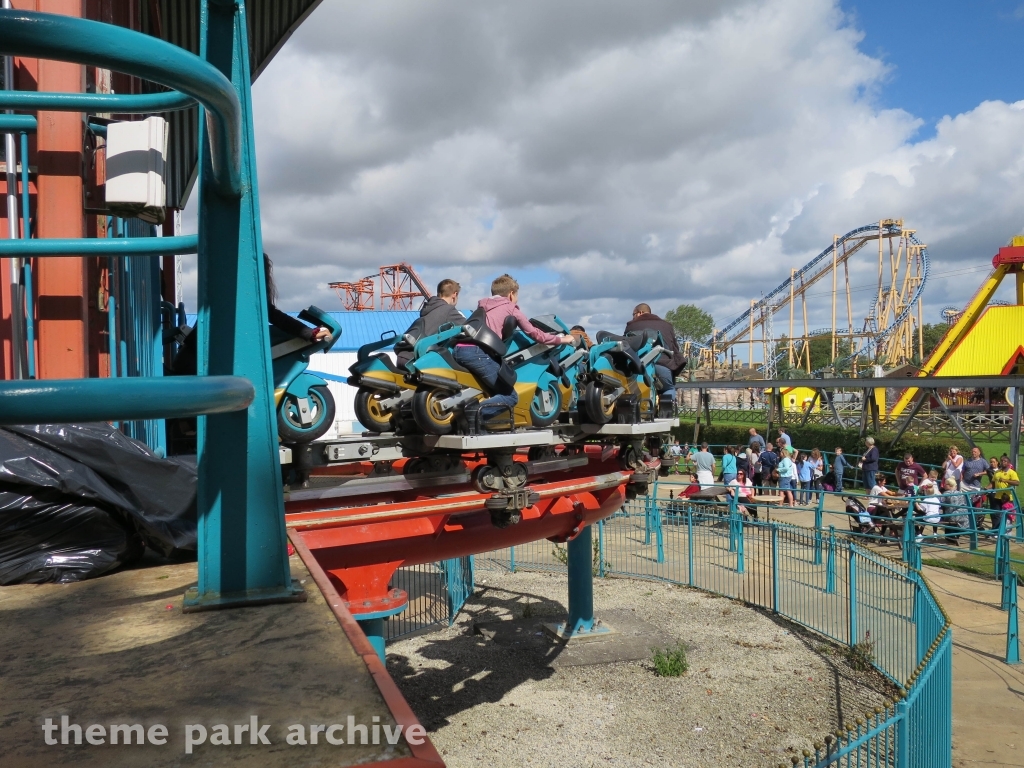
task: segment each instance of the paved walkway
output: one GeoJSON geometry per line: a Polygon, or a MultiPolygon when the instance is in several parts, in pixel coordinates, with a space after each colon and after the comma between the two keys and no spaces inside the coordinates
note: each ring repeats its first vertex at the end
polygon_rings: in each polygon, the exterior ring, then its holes
{"type": "MultiPolygon", "coordinates": [[[[1024,767],[1024,665],[1012,666],[1005,664],[1007,614],[1000,610],[1000,584],[994,580],[950,570],[926,566],[922,571],[953,623],[954,727],[953,768],[1001,768],[1005,766],[1024,767]]],[[[772,511],[771,519],[809,527],[814,525],[813,509],[772,511]]],[[[669,491],[686,485],[673,479],[659,483],[658,498],[668,498],[669,491]]],[[[842,508],[838,497],[828,497],[827,510],[841,512],[842,508]]],[[[824,523],[835,525],[838,532],[845,528],[840,518],[828,516],[824,523]]],[[[881,547],[886,554],[894,555],[894,546],[881,547]]]]}

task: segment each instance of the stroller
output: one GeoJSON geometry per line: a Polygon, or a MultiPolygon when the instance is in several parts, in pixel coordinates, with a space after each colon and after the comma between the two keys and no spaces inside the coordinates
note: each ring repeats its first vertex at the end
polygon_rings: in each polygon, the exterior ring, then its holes
{"type": "Polygon", "coordinates": [[[861,534],[874,533],[876,529],[874,522],[866,507],[862,504],[860,500],[852,496],[844,496],[845,510],[849,518],[849,523],[851,532],[861,534]]]}

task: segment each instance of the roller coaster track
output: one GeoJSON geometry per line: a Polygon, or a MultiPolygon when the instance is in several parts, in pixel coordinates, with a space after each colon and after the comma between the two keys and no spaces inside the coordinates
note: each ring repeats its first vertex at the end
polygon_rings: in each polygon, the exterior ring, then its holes
{"type": "MultiPolygon", "coordinates": [[[[900,310],[884,328],[877,328],[875,319],[882,296],[877,296],[870,316],[866,320],[864,330],[872,332],[867,351],[863,349],[856,354],[874,353],[883,341],[901,328],[921,297],[929,272],[929,259],[926,248],[913,233],[908,233],[903,229],[901,221],[885,220],[853,229],[837,239],[809,262],[731,321],[699,347],[709,347],[714,343],[719,351],[737,343],[749,333],[751,324],[758,325],[764,312],[775,313],[789,304],[792,295],[794,300],[835,268],[842,266],[856,253],[869,243],[877,241],[879,237],[898,237],[905,235],[909,243],[917,247],[920,261],[920,280],[911,293],[904,301],[900,310]]],[[[825,370],[850,359],[855,355],[849,355],[817,370],[825,370]]],[[[829,328],[821,331],[830,334],[833,329],[829,328]]]]}

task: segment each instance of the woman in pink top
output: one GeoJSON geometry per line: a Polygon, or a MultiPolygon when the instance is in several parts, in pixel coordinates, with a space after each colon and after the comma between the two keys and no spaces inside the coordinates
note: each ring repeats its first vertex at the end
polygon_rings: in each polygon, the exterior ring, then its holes
{"type": "MultiPolygon", "coordinates": [[[[510,315],[514,317],[522,330],[537,342],[553,345],[574,343],[573,336],[566,334],[561,336],[549,333],[537,328],[526,318],[517,305],[519,285],[510,275],[504,274],[493,281],[491,287],[492,297],[480,300],[478,306],[486,311],[485,321],[489,329],[501,337],[505,319],[510,315]]],[[[478,346],[470,344],[461,344],[456,346],[454,353],[456,361],[476,376],[477,380],[491,392],[495,392],[500,364],[478,346]]],[[[489,419],[500,414],[508,414],[511,418],[511,413],[518,401],[518,395],[513,388],[511,392],[497,392],[491,397],[477,403],[470,403],[465,410],[466,419],[471,422],[475,420],[478,410],[480,418],[489,419]]]]}

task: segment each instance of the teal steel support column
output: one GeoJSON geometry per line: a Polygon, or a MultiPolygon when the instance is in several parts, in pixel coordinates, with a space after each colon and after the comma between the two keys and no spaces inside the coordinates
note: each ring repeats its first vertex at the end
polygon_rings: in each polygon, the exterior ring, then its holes
{"type": "Polygon", "coordinates": [[[386,662],[385,625],[383,618],[372,618],[374,619],[357,620],[357,622],[364,633],[371,646],[377,653],[382,662],[386,662]]]}
{"type": "Polygon", "coordinates": [[[568,618],[565,628],[567,636],[590,632],[594,625],[593,597],[592,538],[592,526],[586,524],[576,536],[567,543],[568,577],[568,618]]]}
{"type": "Polygon", "coordinates": [[[1007,664],[1020,664],[1020,658],[1018,616],[1018,604],[1017,573],[1008,570],[1010,586],[1009,594],[1006,648],[1005,660],[1007,664]]]}
{"type": "Polygon", "coordinates": [[[246,412],[200,417],[198,425],[199,459],[198,511],[199,561],[198,587],[186,594],[186,609],[191,610],[306,599],[302,587],[290,577],[275,418],[253,127],[245,1],[203,0],[200,15],[201,57],[229,78],[241,110],[239,197],[224,182],[225,168],[212,165],[219,146],[212,145],[205,107],[200,112],[199,280],[198,287],[199,368],[202,375],[231,374],[248,378],[254,385],[256,396],[246,412]]]}
{"type": "Polygon", "coordinates": [[[377,653],[382,663],[386,663],[386,643],[385,620],[390,617],[406,610],[408,602],[395,609],[391,609],[365,614],[356,614],[354,617],[359,625],[370,644],[377,653]]]}

